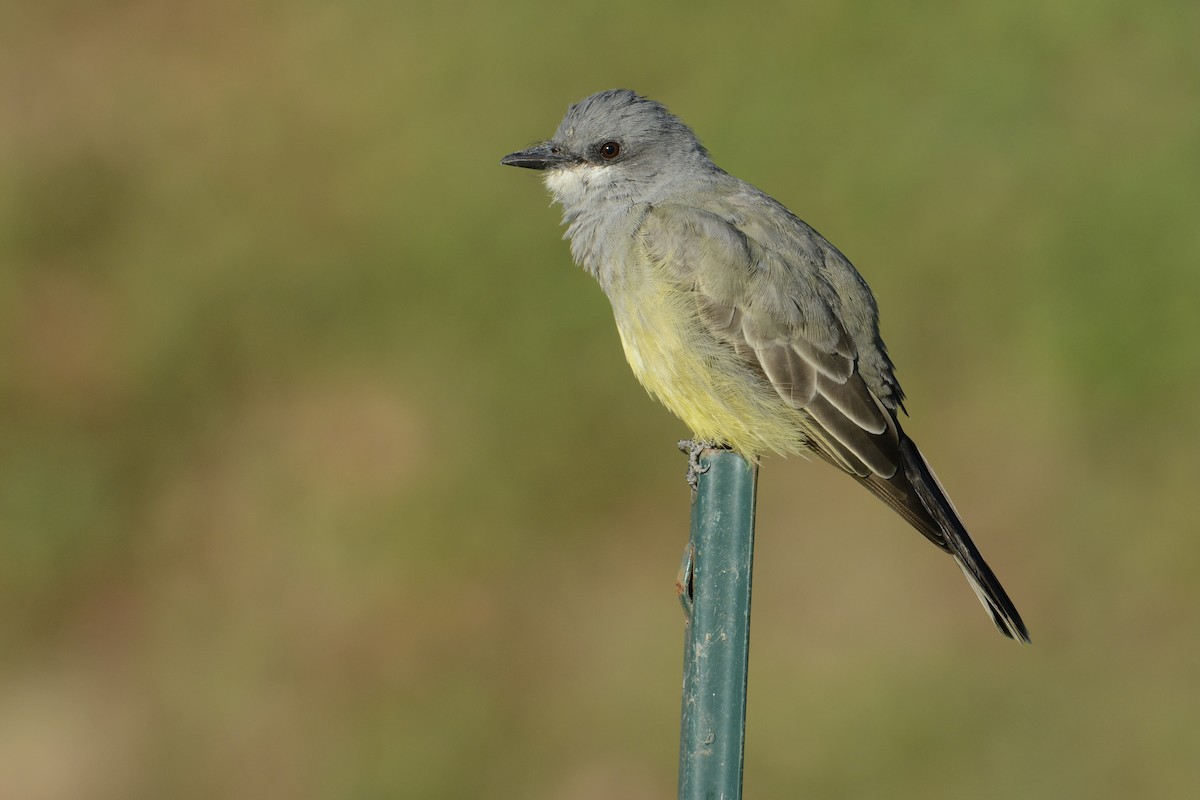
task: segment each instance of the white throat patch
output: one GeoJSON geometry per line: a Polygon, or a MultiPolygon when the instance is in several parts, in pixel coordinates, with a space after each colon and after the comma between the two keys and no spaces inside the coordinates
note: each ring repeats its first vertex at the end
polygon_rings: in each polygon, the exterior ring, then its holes
{"type": "Polygon", "coordinates": [[[590,193],[604,191],[613,183],[617,176],[610,167],[585,164],[577,164],[570,167],[546,170],[544,177],[545,184],[558,204],[566,206],[578,204],[590,193]]]}

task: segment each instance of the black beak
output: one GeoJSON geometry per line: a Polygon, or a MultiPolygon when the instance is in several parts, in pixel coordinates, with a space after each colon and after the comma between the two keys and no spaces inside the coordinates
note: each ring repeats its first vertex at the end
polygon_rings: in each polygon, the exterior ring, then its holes
{"type": "Polygon", "coordinates": [[[553,142],[543,142],[525,150],[512,153],[504,157],[500,163],[506,165],[541,170],[548,169],[576,162],[577,158],[569,154],[559,145],[553,142]]]}

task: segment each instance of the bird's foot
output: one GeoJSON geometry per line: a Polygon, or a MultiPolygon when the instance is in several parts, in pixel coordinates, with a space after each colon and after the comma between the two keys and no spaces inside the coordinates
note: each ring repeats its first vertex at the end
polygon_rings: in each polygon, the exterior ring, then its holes
{"type": "Polygon", "coordinates": [[[686,476],[686,481],[691,490],[692,499],[695,499],[698,487],[699,476],[709,471],[710,467],[701,464],[700,457],[704,450],[724,447],[712,441],[684,439],[677,443],[679,449],[688,455],[688,468],[686,476]]]}

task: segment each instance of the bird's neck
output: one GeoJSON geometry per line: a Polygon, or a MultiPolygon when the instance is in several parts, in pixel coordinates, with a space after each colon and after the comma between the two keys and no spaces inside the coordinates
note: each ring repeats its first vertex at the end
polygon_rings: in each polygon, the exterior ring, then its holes
{"type": "Polygon", "coordinates": [[[569,240],[573,259],[596,279],[606,293],[610,293],[617,264],[625,256],[630,243],[650,206],[645,203],[608,204],[568,210],[564,205],[563,223],[567,226],[566,236],[569,240]]]}
{"type": "Polygon", "coordinates": [[[567,226],[566,238],[570,240],[573,259],[597,279],[606,293],[611,285],[611,273],[621,243],[628,243],[648,205],[642,194],[643,187],[627,180],[616,180],[616,173],[610,169],[583,165],[567,169],[547,171],[545,182],[555,201],[563,210],[563,224],[567,226]]]}

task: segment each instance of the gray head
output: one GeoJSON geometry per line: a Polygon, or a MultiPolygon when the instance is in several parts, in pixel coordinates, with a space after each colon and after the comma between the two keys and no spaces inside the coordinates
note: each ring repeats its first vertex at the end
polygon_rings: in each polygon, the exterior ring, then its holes
{"type": "Polygon", "coordinates": [[[568,206],[593,198],[626,199],[645,194],[697,168],[709,171],[713,169],[705,149],[690,129],[662,105],[623,88],[597,93],[571,106],[552,139],[504,157],[502,164],[546,171],[546,183],[559,201],[568,206]]]}

